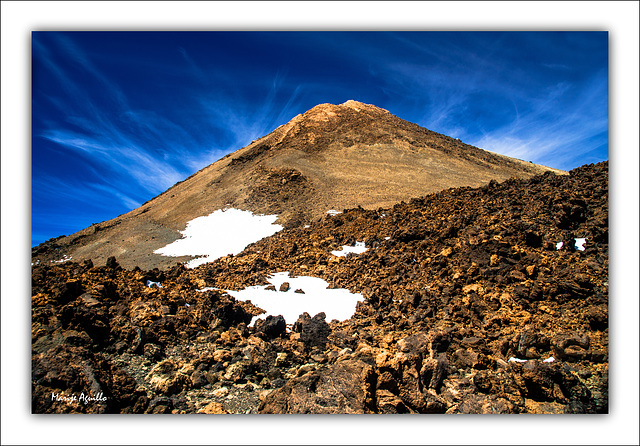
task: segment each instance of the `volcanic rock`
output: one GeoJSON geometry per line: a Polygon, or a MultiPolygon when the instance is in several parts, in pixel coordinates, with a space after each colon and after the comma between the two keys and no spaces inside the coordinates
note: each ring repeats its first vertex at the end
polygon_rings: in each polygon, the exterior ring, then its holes
{"type": "Polygon", "coordinates": [[[296,322],[293,327],[294,332],[300,333],[300,340],[309,351],[316,347],[323,349],[326,345],[331,330],[329,326],[325,321],[326,317],[325,313],[320,313],[311,318],[309,314],[305,312],[299,318],[296,322]]]}
{"type": "Polygon", "coordinates": [[[285,334],[286,330],[286,321],[282,315],[274,316],[268,315],[264,321],[260,320],[256,323],[256,331],[263,333],[267,338],[273,338],[281,336],[285,334]]]}
{"type": "Polygon", "coordinates": [[[309,228],[289,228],[249,246],[244,252],[210,262],[194,269],[144,270],[76,262],[34,265],[32,272],[32,409],[33,413],[194,413],[205,410],[240,413],[608,413],[608,164],[580,166],[568,175],[541,174],[530,179],[512,179],[477,188],[463,187],[438,192],[381,209],[354,208],[316,219],[309,228]],[[238,302],[225,291],[255,285],[256,278],[283,272],[324,278],[331,288],[345,288],[364,296],[350,319],[327,321],[325,314],[302,314],[288,333],[277,316],[263,327],[246,325],[264,311],[248,302],[238,302]],[[338,259],[330,252],[364,239],[368,251],[338,259]],[[162,278],[162,287],[147,287],[143,280],[162,278]],[[577,238],[586,240],[584,251],[570,247],[577,238]],[[77,402],[82,393],[95,397],[87,404],[77,402]],[[561,240],[567,249],[556,249],[561,240]]]}
{"type": "Polygon", "coordinates": [[[213,402],[211,402],[206,406],[202,409],[198,411],[198,413],[209,414],[225,414],[229,413],[224,407],[221,403],[213,402]]]}
{"type": "Polygon", "coordinates": [[[331,366],[324,366],[318,370],[309,372],[300,377],[294,378],[289,381],[282,387],[269,394],[260,405],[259,409],[260,413],[282,413],[335,414],[370,413],[374,412],[375,376],[373,368],[362,361],[346,360],[331,366]]]}

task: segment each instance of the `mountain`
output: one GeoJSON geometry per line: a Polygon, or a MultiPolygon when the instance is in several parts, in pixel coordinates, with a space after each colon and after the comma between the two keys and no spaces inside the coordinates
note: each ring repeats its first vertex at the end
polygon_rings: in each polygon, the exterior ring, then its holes
{"type": "Polygon", "coordinates": [[[238,255],[226,256],[192,269],[177,265],[166,271],[121,268],[113,258],[104,265],[74,261],[33,266],[32,279],[32,409],[34,413],[494,413],[608,413],[608,297],[609,293],[608,162],[574,168],[567,176],[549,172],[526,179],[511,179],[474,188],[451,188],[379,209],[352,208],[338,215],[325,215],[308,226],[286,228],[251,245],[238,255]],[[320,302],[323,308],[286,317],[263,306],[283,301],[288,305],[307,299],[320,302]],[[353,297],[350,317],[331,319],[332,293],[340,293],[340,301],[353,297]],[[258,291],[268,299],[248,301],[241,293],[258,291]],[[326,282],[320,295],[312,296],[318,279],[326,282]],[[269,316],[250,324],[264,309],[269,316]],[[357,252],[341,256],[348,246],[357,252]]]}
{"type": "Polygon", "coordinates": [[[50,240],[32,249],[32,261],[48,263],[70,258],[77,260],[91,259],[98,264],[104,264],[108,257],[115,256],[123,267],[160,268],[165,269],[192,257],[166,257],[153,252],[178,239],[189,221],[220,209],[235,208],[261,214],[278,214],[278,223],[287,228],[304,226],[323,216],[327,211],[354,208],[375,209],[453,187],[475,187],[513,177],[528,178],[545,171],[564,172],[486,151],[403,120],[380,108],[353,100],[339,105],[321,104],[300,115],[261,138],[208,166],[132,211],[111,220],[93,225],[74,234],[50,240]]]}

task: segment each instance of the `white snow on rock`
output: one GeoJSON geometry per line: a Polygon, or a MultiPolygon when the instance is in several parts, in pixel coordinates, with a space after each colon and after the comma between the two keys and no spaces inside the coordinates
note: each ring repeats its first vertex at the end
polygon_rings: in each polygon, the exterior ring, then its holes
{"type": "Polygon", "coordinates": [[[148,280],[146,282],[146,286],[149,287],[155,286],[159,288],[162,288],[162,286],[160,282],[156,282],[148,280]]]}
{"type": "Polygon", "coordinates": [[[356,242],[354,247],[346,245],[342,246],[341,251],[337,250],[332,251],[333,255],[341,257],[345,256],[349,253],[360,254],[364,253],[367,249],[364,242],[356,242]]]}
{"type": "Polygon", "coordinates": [[[334,319],[345,320],[351,317],[355,311],[357,302],[365,300],[361,294],[353,293],[346,289],[328,289],[328,283],[320,278],[308,276],[289,277],[289,272],[278,272],[269,277],[267,281],[279,291],[281,283],[288,282],[290,286],[287,292],[265,290],[266,286],[252,286],[239,291],[226,290],[226,292],[235,298],[244,301],[250,300],[254,304],[267,312],[254,318],[253,324],[256,318],[264,319],[269,315],[275,316],[280,315],[284,317],[287,324],[293,324],[302,313],[306,312],[313,316],[321,312],[326,313],[326,321],[329,322],[334,319]],[[299,289],[303,290],[304,294],[294,292],[299,289]]]}
{"type": "Polygon", "coordinates": [[[72,256],[67,256],[65,253],[61,259],[57,260],[52,260],[49,262],[54,263],[63,263],[68,261],[72,259],[72,256]]]}
{"type": "MultiPolygon", "coordinates": [[[[574,249],[581,251],[585,251],[585,246],[587,239],[585,238],[575,238],[574,249]]],[[[556,243],[556,250],[562,249],[563,245],[564,245],[562,241],[556,243]]]]}
{"type": "MultiPolygon", "coordinates": [[[[528,361],[528,360],[514,357],[510,357],[508,360],[508,362],[513,362],[524,363],[528,361]]],[[[551,357],[546,359],[542,362],[549,363],[553,362],[555,361],[555,357],[551,357]]]]}
{"type": "Polygon", "coordinates": [[[584,245],[586,242],[586,238],[576,238],[575,241],[575,249],[577,250],[584,251],[585,249],[584,245]]]}
{"type": "Polygon", "coordinates": [[[327,214],[334,215],[340,214],[343,212],[335,210],[334,210],[330,210],[326,212],[327,214]]]}
{"type": "Polygon", "coordinates": [[[281,225],[273,224],[278,219],[277,215],[255,215],[251,212],[232,208],[223,210],[218,210],[206,216],[196,218],[188,222],[186,228],[182,231],[183,237],[153,252],[167,256],[205,256],[189,261],[185,266],[190,269],[230,254],[236,255],[243,251],[246,246],[263,238],[270,236],[283,229],[281,225]]]}

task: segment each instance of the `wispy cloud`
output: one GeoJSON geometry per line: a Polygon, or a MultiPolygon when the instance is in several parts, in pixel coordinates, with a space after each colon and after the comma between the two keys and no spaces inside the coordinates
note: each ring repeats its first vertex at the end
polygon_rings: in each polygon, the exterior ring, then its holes
{"type": "Polygon", "coordinates": [[[142,203],[139,201],[134,199],[126,194],[122,190],[113,187],[98,183],[92,183],[87,185],[88,187],[98,191],[102,191],[106,192],[111,195],[118,198],[126,208],[130,209],[134,209],[139,207],[142,203]]]}
{"type": "Polygon", "coordinates": [[[265,135],[292,118],[292,109],[298,109],[297,102],[304,87],[300,84],[293,86],[284,83],[284,74],[276,74],[273,78],[271,84],[265,84],[261,89],[263,97],[251,99],[244,97],[242,92],[237,91],[227,95],[208,95],[199,99],[199,103],[209,122],[226,135],[225,143],[221,146],[227,151],[236,150],[265,135]]]}
{"type": "Polygon", "coordinates": [[[135,208],[141,205],[139,200],[130,195],[125,193],[122,189],[100,183],[82,182],[72,178],[64,179],[50,175],[41,175],[33,179],[34,185],[34,201],[41,200],[54,200],[63,204],[65,212],[75,207],[80,205],[86,208],[93,208],[96,210],[108,210],[113,208],[114,203],[118,203],[123,208],[135,208]],[[96,200],[96,192],[105,192],[106,190],[108,199],[96,200]]]}
{"type": "MultiPolygon", "coordinates": [[[[460,138],[466,142],[491,151],[560,168],[569,169],[581,164],[580,160],[607,145],[608,126],[607,105],[607,71],[598,72],[587,78],[575,79],[573,72],[559,77],[542,78],[540,74],[528,73],[521,67],[510,67],[506,60],[490,60],[500,44],[500,39],[496,39],[494,47],[482,52],[448,46],[439,49],[432,47],[424,48],[412,41],[403,39],[407,44],[429,56],[428,62],[392,62],[378,69],[380,80],[399,95],[403,93],[417,105],[413,113],[414,121],[432,130],[460,138]]],[[[568,70],[562,65],[552,67],[556,72],[568,70]]]]}
{"type": "Polygon", "coordinates": [[[47,34],[33,39],[33,50],[37,57],[35,65],[36,86],[41,85],[43,90],[36,95],[39,102],[34,103],[34,156],[41,156],[38,148],[45,142],[56,147],[49,149],[48,157],[56,156],[60,163],[71,162],[84,172],[81,178],[63,178],[34,167],[33,190],[34,210],[39,210],[33,221],[40,221],[43,215],[58,215],[50,220],[64,222],[68,213],[74,212],[77,219],[75,230],[80,229],[87,219],[102,221],[101,215],[113,216],[132,209],[208,164],[264,135],[289,119],[302,90],[301,85],[290,85],[287,68],[283,65],[271,75],[255,77],[250,88],[223,89],[219,85],[234,85],[233,74],[223,70],[211,70],[211,61],[203,66],[202,59],[196,61],[185,47],[175,47],[176,60],[183,64],[171,67],[170,76],[161,79],[176,79],[174,107],[166,110],[170,92],[159,86],[162,94],[161,107],[143,107],[136,105],[139,98],[131,97],[131,85],[121,86],[113,72],[105,73],[99,64],[105,58],[99,53],[86,53],[75,36],[62,33],[47,34]],[[49,203],[59,203],[57,209],[51,209],[49,203]],[[47,108],[47,114],[40,111],[41,107],[47,108]]]}
{"type": "MultiPolygon", "coordinates": [[[[130,106],[126,96],[113,80],[108,79],[70,39],[62,35],[56,35],[53,41],[55,52],[62,52],[65,59],[74,60],[74,64],[58,63],[54,52],[41,43],[35,43],[44,63],[57,82],[67,94],[65,98],[49,97],[49,102],[57,108],[64,122],[47,122],[40,134],[35,135],[82,153],[93,159],[96,165],[102,165],[107,173],[116,172],[120,179],[129,178],[151,194],[157,194],[187,176],[194,170],[201,167],[207,156],[199,146],[198,142],[180,126],[155,112],[136,109],[130,106]],[[74,82],[75,70],[83,73],[83,82],[74,82]],[[84,87],[88,84],[96,84],[100,89],[84,87]],[[77,130],[68,130],[68,124],[72,124],[77,130]]],[[[113,193],[113,189],[103,188],[103,192],[113,193]]],[[[135,204],[136,200],[126,200],[129,204],[135,204]]],[[[106,184],[111,178],[104,178],[106,184]]]]}
{"type": "Polygon", "coordinates": [[[559,85],[537,100],[527,103],[527,111],[506,125],[498,127],[473,140],[473,144],[483,148],[510,156],[566,169],[591,161],[591,152],[607,143],[608,122],[606,98],[607,94],[607,81],[598,76],[579,87],[565,84],[559,85]]]}
{"type": "Polygon", "coordinates": [[[115,169],[120,175],[136,180],[139,186],[152,193],[157,193],[163,191],[180,180],[184,178],[184,173],[177,170],[169,163],[161,161],[136,145],[131,143],[121,146],[117,141],[109,142],[108,138],[94,137],[87,137],[62,130],[53,130],[44,133],[42,137],[76,151],[87,154],[99,164],[103,165],[111,170],[115,169]]]}

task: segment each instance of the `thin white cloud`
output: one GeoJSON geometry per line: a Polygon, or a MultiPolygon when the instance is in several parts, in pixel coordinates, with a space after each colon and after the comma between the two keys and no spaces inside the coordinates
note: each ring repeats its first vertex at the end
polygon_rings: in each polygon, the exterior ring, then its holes
{"type": "Polygon", "coordinates": [[[75,60],[77,68],[85,71],[102,84],[110,97],[116,101],[116,102],[122,109],[130,109],[125,95],[118,86],[107,77],[94,65],[86,54],[69,38],[62,34],[54,34],[57,41],[71,60],[75,60]]]}
{"type": "MultiPolygon", "coordinates": [[[[114,187],[106,184],[102,184],[94,182],[84,182],[71,178],[65,179],[60,177],[49,175],[41,175],[33,179],[34,194],[41,198],[44,197],[54,197],[59,198],[66,202],[75,201],[84,202],[96,207],[103,207],[107,208],[111,205],[101,202],[94,202],[96,190],[104,190],[117,191],[114,187]]],[[[139,201],[119,190],[117,197],[125,205],[137,203],[139,201]]]]}
{"type": "Polygon", "coordinates": [[[142,203],[132,198],[120,190],[108,185],[96,183],[90,183],[88,187],[109,193],[109,194],[118,198],[126,208],[131,209],[139,208],[142,203]]]}
{"type": "MultiPolygon", "coordinates": [[[[66,64],[62,63],[44,43],[34,38],[34,48],[47,71],[53,75],[51,82],[57,82],[66,94],[64,98],[48,96],[49,102],[55,106],[65,120],[80,130],[73,132],[56,123],[45,122],[45,130],[39,136],[80,152],[94,160],[94,164],[103,166],[102,171],[116,171],[121,180],[130,179],[153,195],[161,192],[203,166],[219,153],[215,148],[204,152],[196,139],[184,129],[167,118],[156,113],[132,108],[122,90],[93,64],[88,56],[68,37],[56,33],[50,45],[55,45],[56,53],[64,52],[66,64]],[[86,81],[100,86],[99,91],[83,89],[82,83],[72,81],[77,72],[85,73],[86,81]],[[107,101],[100,106],[96,105],[98,93],[102,102],[107,101]],[[69,60],[74,61],[71,72],[68,64],[69,60]]],[[[125,199],[130,206],[138,201],[125,199]]],[[[110,193],[114,191],[102,190],[110,193]]]]}
{"type": "MultiPolygon", "coordinates": [[[[112,182],[119,181],[124,185],[132,181],[151,195],[159,193],[201,168],[263,136],[285,120],[300,92],[298,85],[288,97],[284,108],[279,104],[287,91],[286,70],[276,74],[269,83],[263,83],[264,100],[260,101],[248,100],[243,91],[233,92],[225,97],[195,95],[185,100],[198,103],[205,112],[198,117],[198,122],[207,123],[197,128],[187,129],[155,111],[131,108],[126,96],[116,83],[105,76],[75,42],[65,35],[55,35],[46,44],[34,39],[35,49],[58,85],[63,86],[66,98],[48,97],[50,101],[76,130],[69,130],[66,126],[54,123],[46,123],[45,129],[38,135],[92,159],[92,165],[102,166],[100,174],[113,176],[112,182]],[[101,88],[93,90],[84,90],[83,85],[88,82],[101,88]],[[85,78],[85,82],[73,82],[79,71],[85,78]],[[73,72],[69,71],[68,60],[72,61],[73,72]],[[56,50],[49,50],[48,45],[56,50]]],[[[178,48],[185,62],[182,71],[203,85],[210,85],[216,78],[228,76],[223,72],[206,73],[193,59],[184,48],[178,48]]],[[[100,192],[117,196],[115,189],[102,188],[100,192]]],[[[131,206],[137,203],[135,199],[121,198],[122,202],[131,206]]],[[[186,104],[184,109],[191,113],[196,112],[186,104]]]]}
{"type": "MultiPolygon", "coordinates": [[[[403,92],[421,106],[418,124],[435,131],[459,138],[466,142],[490,151],[555,167],[567,169],[584,163],[580,158],[606,143],[605,133],[608,127],[607,104],[607,73],[595,73],[592,78],[578,84],[564,81],[535,90],[533,96],[529,87],[522,87],[523,79],[516,79],[511,83],[504,83],[493,78],[490,71],[477,70],[484,65],[479,62],[469,63],[476,72],[441,65],[435,66],[401,62],[387,65],[379,70],[379,75],[398,95],[403,92]],[[485,103],[479,102],[479,98],[488,98],[485,103]],[[499,120],[491,116],[498,113],[499,120]],[[499,100],[500,104],[495,103],[491,98],[499,100]]],[[[435,50],[428,50],[431,55],[435,50]]]]}
{"type": "Polygon", "coordinates": [[[172,185],[184,178],[184,173],[178,171],[169,163],[163,162],[152,156],[134,144],[122,145],[114,145],[103,140],[78,135],[65,130],[46,131],[42,136],[47,139],[74,150],[90,155],[100,164],[104,164],[117,169],[127,177],[135,179],[141,187],[153,193],[162,192],[172,185]]]}
{"type": "Polygon", "coordinates": [[[230,152],[245,146],[254,140],[264,136],[292,118],[291,114],[305,86],[299,84],[292,88],[286,85],[283,73],[277,73],[270,85],[265,83],[263,87],[264,97],[263,101],[248,100],[239,92],[234,92],[226,96],[218,95],[205,96],[199,99],[200,105],[206,116],[208,121],[224,132],[230,139],[227,144],[219,147],[224,151],[230,152]],[[286,98],[286,102],[282,106],[282,98],[286,98]]]}
{"type": "Polygon", "coordinates": [[[604,142],[599,136],[608,131],[608,120],[606,112],[606,104],[599,98],[606,97],[607,84],[597,77],[586,84],[578,92],[569,90],[577,89],[566,84],[560,84],[550,90],[548,94],[531,104],[531,108],[509,124],[499,127],[470,142],[476,146],[509,156],[566,169],[585,162],[584,157],[604,142]],[[570,92],[574,99],[568,100],[562,96],[570,92]]]}

